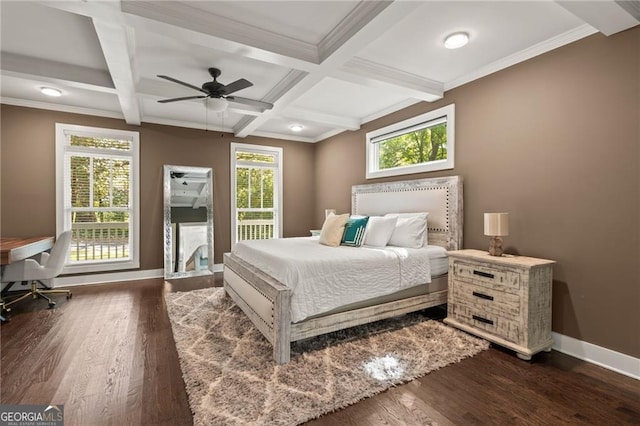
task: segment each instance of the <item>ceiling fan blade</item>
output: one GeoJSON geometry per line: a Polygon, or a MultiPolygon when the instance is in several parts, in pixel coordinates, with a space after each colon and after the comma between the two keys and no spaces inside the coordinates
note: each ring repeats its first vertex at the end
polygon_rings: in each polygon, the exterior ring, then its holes
{"type": "Polygon", "coordinates": [[[229,96],[225,98],[232,102],[249,105],[252,106],[260,107],[266,109],[272,109],[274,104],[270,103],[256,100],[245,98],[234,96],[229,96]]]}
{"type": "Polygon", "coordinates": [[[208,95],[209,93],[203,89],[194,85],[184,82],[168,76],[164,75],[157,75],[157,77],[162,78],[169,81],[185,86],[204,93],[208,95]]]}
{"type": "Polygon", "coordinates": [[[252,83],[245,79],[239,79],[223,87],[224,94],[230,94],[243,89],[253,86],[253,83],[252,83]]]}
{"type": "Polygon", "coordinates": [[[207,96],[190,96],[188,97],[184,97],[168,99],[158,100],[159,103],[166,103],[178,101],[194,99],[200,99],[209,97],[207,96]]]}

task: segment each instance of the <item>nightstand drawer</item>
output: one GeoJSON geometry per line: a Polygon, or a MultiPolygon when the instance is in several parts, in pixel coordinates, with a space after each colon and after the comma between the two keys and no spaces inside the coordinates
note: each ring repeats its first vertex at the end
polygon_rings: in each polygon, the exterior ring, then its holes
{"type": "Polygon", "coordinates": [[[500,267],[491,267],[458,260],[454,260],[452,264],[454,279],[457,279],[495,289],[513,292],[519,291],[521,283],[521,274],[517,271],[512,270],[500,267]]]}
{"type": "Polygon", "coordinates": [[[474,306],[480,311],[498,314],[514,320],[518,320],[520,315],[520,308],[521,298],[519,295],[491,289],[484,286],[458,281],[454,281],[448,290],[452,292],[454,303],[461,303],[470,306],[474,306]]]}
{"type": "Polygon", "coordinates": [[[520,343],[521,338],[519,322],[505,318],[499,315],[462,304],[457,304],[451,307],[450,313],[454,319],[478,329],[486,331],[511,342],[520,343]]]}

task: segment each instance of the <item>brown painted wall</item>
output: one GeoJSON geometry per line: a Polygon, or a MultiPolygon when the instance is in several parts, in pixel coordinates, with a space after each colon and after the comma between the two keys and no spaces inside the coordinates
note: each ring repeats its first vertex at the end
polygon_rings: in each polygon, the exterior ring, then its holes
{"type": "Polygon", "coordinates": [[[505,211],[510,213],[510,235],[504,239],[508,252],[554,259],[553,331],[634,356],[640,357],[640,247],[640,196],[640,27],[609,37],[595,35],[447,92],[444,99],[432,104],[422,103],[367,124],[359,131],[344,133],[318,144],[316,154],[316,196],[315,227],[321,226],[323,208],[335,208],[340,212],[350,211],[350,185],[382,181],[386,179],[365,180],[365,133],[406,118],[452,103],[456,105],[455,170],[413,175],[385,180],[397,180],[458,174],[465,178],[464,197],[465,208],[464,247],[486,249],[489,241],[483,234],[483,212],[505,211]]]}
{"type": "Polygon", "coordinates": [[[122,120],[3,105],[0,110],[1,130],[1,215],[0,230],[3,236],[55,235],[55,122],[140,131],[141,201],[141,269],[163,269],[162,215],[163,195],[162,186],[163,164],[212,167],[214,172],[214,189],[215,263],[222,263],[222,254],[230,250],[230,141],[283,147],[284,167],[284,236],[307,236],[313,222],[314,202],[314,146],[310,144],[255,137],[240,139],[227,134],[145,123],[141,126],[127,126],[122,120]]]}

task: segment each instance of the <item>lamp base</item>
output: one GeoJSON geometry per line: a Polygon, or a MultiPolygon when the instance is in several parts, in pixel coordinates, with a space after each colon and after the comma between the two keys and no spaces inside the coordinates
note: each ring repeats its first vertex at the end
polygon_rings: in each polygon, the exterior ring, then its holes
{"type": "Polygon", "coordinates": [[[498,236],[493,236],[495,237],[491,237],[488,251],[490,255],[495,256],[502,256],[503,254],[503,250],[502,246],[503,240],[502,238],[498,236]]]}

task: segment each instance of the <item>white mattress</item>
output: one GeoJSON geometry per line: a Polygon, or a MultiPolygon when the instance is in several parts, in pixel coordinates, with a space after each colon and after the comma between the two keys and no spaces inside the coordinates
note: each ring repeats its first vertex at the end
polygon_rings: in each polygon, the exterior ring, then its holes
{"type": "Polygon", "coordinates": [[[446,249],[436,246],[430,246],[419,249],[413,249],[387,246],[383,248],[366,247],[330,247],[319,244],[317,237],[304,237],[267,240],[244,241],[237,244],[232,253],[267,273],[292,290],[291,301],[291,310],[292,322],[299,322],[310,316],[317,315],[345,305],[392,293],[405,288],[431,282],[431,258],[436,259],[436,263],[442,264],[442,259],[446,259],[446,249]]]}

